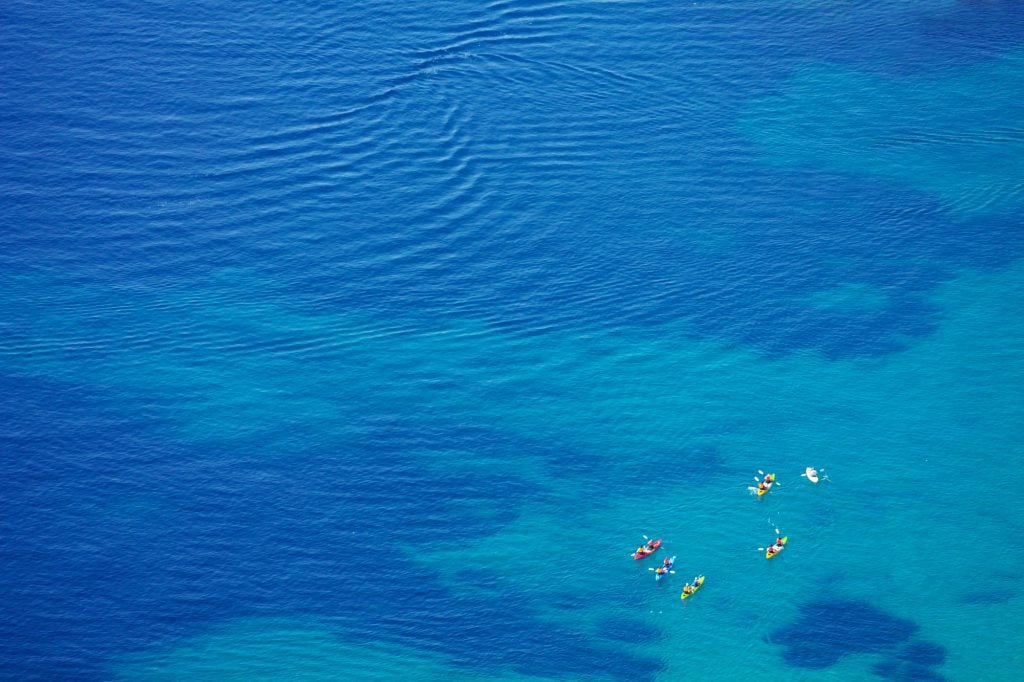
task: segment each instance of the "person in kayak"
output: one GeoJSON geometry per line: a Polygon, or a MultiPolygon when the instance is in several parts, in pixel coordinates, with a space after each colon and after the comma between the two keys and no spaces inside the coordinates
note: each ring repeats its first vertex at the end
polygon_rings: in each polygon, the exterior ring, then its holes
{"type": "Polygon", "coordinates": [[[784,544],[781,537],[777,537],[776,543],[772,545],[768,549],[768,554],[775,554],[783,548],[784,544]]]}
{"type": "Polygon", "coordinates": [[[668,571],[667,567],[663,566],[656,569],[656,574],[661,575],[663,575],[668,572],[668,571]]]}
{"type": "Polygon", "coordinates": [[[655,541],[649,540],[646,545],[642,546],[637,549],[637,554],[644,555],[648,555],[654,552],[656,548],[655,541]]]}
{"type": "Polygon", "coordinates": [[[672,566],[672,560],[670,557],[666,557],[663,561],[663,565],[666,569],[672,566]]]}
{"type": "Polygon", "coordinates": [[[694,587],[689,583],[688,583],[684,586],[683,590],[683,594],[692,594],[694,590],[694,587]]]}

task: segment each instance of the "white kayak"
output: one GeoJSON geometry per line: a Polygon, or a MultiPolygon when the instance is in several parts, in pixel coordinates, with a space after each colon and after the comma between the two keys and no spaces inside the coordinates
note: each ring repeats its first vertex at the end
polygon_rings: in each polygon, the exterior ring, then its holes
{"type": "Polygon", "coordinates": [[[805,474],[807,479],[813,483],[819,483],[819,478],[817,472],[813,467],[806,467],[805,474]]]}

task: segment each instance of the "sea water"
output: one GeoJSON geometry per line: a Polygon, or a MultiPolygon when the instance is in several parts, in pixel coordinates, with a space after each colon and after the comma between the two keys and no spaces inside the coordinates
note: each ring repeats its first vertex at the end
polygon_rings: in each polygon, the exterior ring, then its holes
{"type": "Polygon", "coordinates": [[[451,2],[15,2],[0,13],[0,191],[0,475],[0,676],[6,679],[231,680],[545,679],[1014,680],[1022,662],[1024,523],[1016,489],[1024,427],[1024,234],[1019,216],[1024,205],[1024,7],[1012,2],[851,3],[824,1],[651,2],[626,0],[451,2]],[[629,557],[646,536],[664,538],[663,550],[642,562],[629,557]],[[678,591],[697,573],[708,576],[701,593],[682,603],[678,591]],[[674,554],[677,573],[656,584],[649,569],[674,554]],[[773,471],[779,484],[760,500],[749,489],[773,471]],[[768,563],[761,548],[788,534],[786,551],[768,563]],[[823,473],[817,486],[799,475],[810,465],[823,473]]]}

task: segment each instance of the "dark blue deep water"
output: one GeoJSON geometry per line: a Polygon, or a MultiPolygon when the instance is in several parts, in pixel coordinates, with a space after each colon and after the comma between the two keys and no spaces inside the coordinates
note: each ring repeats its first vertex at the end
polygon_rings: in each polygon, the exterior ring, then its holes
{"type": "Polygon", "coordinates": [[[1001,476],[1021,455],[1024,274],[1024,2],[928,0],[918,2],[549,0],[366,2],[11,2],[0,9],[0,679],[730,679],[832,674],[838,679],[1011,679],[1021,660],[1023,515],[1001,476]],[[663,536],[682,573],[658,584],[628,555],[646,532],[663,536]],[[745,489],[758,469],[778,471],[781,486],[758,503],[745,489]],[[781,527],[792,537],[785,555],[767,564],[757,550],[781,527]],[[708,574],[707,588],[684,605],[675,593],[694,573],[708,574]],[[798,476],[810,464],[831,473],[818,487],[798,476]],[[971,539],[951,558],[936,539],[971,539]]]}

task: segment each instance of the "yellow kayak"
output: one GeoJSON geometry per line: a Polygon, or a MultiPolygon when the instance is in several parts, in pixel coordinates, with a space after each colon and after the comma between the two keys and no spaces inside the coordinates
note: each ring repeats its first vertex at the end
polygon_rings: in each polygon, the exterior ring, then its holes
{"type": "MultiPolygon", "coordinates": [[[[776,551],[772,552],[767,551],[772,547],[770,546],[766,550],[766,559],[771,559],[782,551],[781,547],[776,549],[776,551]]],[[[781,542],[784,547],[788,541],[788,536],[784,536],[781,538],[781,542]]]]}
{"type": "Polygon", "coordinates": [[[759,497],[763,495],[770,490],[776,479],[776,475],[773,473],[767,475],[763,481],[767,484],[766,488],[762,489],[758,486],[757,494],[759,497]]]}
{"type": "Polygon", "coordinates": [[[694,595],[700,588],[703,584],[705,580],[705,576],[701,575],[696,580],[692,592],[688,593],[684,592],[681,593],[680,598],[684,600],[694,595]]]}

